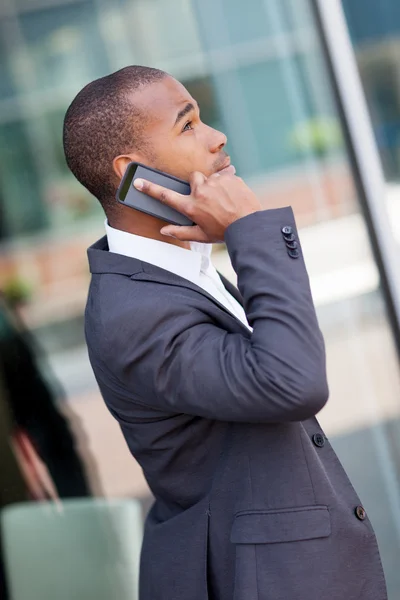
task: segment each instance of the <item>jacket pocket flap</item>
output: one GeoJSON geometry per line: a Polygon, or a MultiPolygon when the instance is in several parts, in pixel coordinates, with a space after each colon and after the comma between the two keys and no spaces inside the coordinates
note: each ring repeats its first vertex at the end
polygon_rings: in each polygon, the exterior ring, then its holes
{"type": "Polygon", "coordinates": [[[231,542],[238,544],[268,544],[289,542],[327,537],[331,534],[331,525],[329,512],[327,506],[310,506],[277,510],[260,511],[260,510],[239,512],[235,517],[231,532],[231,542]]]}

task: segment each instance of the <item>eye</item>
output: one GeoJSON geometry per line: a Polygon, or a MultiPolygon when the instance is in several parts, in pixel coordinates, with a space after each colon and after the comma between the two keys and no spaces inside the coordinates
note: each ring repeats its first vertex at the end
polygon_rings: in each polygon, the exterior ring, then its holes
{"type": "Polygon", "coordinates": [[[188,131],[192,129],[192,121],[188,121],[185,125],[182,130],[182,132],[188,131]]]}

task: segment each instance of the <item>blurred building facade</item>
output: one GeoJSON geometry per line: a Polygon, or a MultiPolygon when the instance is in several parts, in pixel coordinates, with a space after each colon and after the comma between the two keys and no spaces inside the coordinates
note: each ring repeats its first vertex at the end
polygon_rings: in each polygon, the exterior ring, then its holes
{"type": "MultiPolygon", "coordinates": [[[[47,377],[51,371],[65,392],[54,399],[59,411],[69,423],[93,496],[110,498],[147,498],[148,493],[139,468],[127,452],[117,425],[104,408],[88,363],[83,336],[83,313],[89,279],[85,248],[104,233],[102,213],[97,203],[71,176],[64,162],[61,138],[63,114],[76,93],[89,81],[130,64],[143,64],[164,69],[182,81],[200,104],[203,120],[227,133],[230,153],[238,171],[258,192],[265,208],[292,204],[298,222],[319,318],[326,339],[331,398],[320,419],[364,502],[377,531],[392,600],[400,587],[400,435],[400,376],[394,333],[380,283],[381,275],[372,248],[363,207],[346,141],[345,124],[338,107],[316,12],[316,3],[311,0],[250,0],[246,3],[223,0],[8,0],[0,5],[0,290],[18,305],[18,314],[47,355],[47,361],[40,360],[38,366],[47,377]]],[[[400,223],[400,13],[397,0],[343,0],[343,4],[386,180],[387,197],[382,199],[382,209],[400,223]]],[[[215,247],[215,263],[228,277],[235,278],[224,251],[215,247]]],[[[387,233],[400,243],[400,226],[387,233]]]]}
{"type": "Polygon", "coordinates": [[[400,179],[400,39],[399,33],[400,23],[400,5],[392,0],[383,0],[378,4],[370,0],[363,1],[357,0],[345,0],[343,3],[351,36],[354,43],[357,59],[377,142],[382,159],[382,163],[387,179],[395,181],[400,179]]]}

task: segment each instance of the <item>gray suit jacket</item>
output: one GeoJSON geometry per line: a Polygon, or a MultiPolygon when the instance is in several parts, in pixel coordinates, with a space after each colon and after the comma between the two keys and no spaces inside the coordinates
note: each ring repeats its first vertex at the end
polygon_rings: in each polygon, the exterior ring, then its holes
{"type": "Polygon", "coordinates": [[[253,334],[221,304],[195,284],[150,264],[109,252],[105,237],[88,250],[92,277],[86,311],[86,333],[90,359],[105,402],[120,425],[131,452],[139,462],[156,500],[146,521],[141,566],[140,600],[385,600],[386,589],[375,536],[361,503],[315,417],[328,398],[323,338],[319,330],[292,211],[288,208],[253,214],[235,222],[226,231],[226,242],[248,319],[254,329],[253,334]],[[292,227],[293,234],[282,235],[284,226],[292,227]]]}

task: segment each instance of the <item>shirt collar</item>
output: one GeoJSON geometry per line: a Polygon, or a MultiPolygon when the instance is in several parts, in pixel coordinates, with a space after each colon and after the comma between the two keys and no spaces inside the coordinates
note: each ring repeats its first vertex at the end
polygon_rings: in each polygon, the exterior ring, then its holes
{"type": "Polygon", "coordinates": [[[109,248],[110,252],[123,255],[149,263],[169,271],[198,285],[201,272],[205,272],[211,264],[211,259],[212,245],[208,244],[193,242],[190,243],[191,249],[189,250],[164,242],[143,237],[138,235],[125,232],[111,227],[106,220],[105,225],[109,248]]]}

